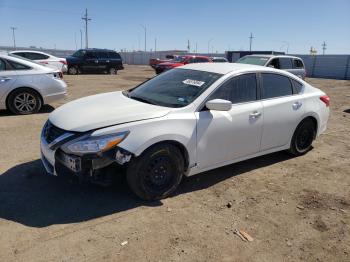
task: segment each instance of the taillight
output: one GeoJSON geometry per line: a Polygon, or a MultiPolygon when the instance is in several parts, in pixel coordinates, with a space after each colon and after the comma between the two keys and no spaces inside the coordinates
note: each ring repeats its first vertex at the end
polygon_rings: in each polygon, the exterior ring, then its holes
{"type": "Polygon", "coordinates": [[[67,65],[67,61],[65,60],[60,60],[61,63],[65,65],[67,65]]]}
{"type": "Polygon", "coordinates": [[[328,107],[330,103],[330,99],[329,96],[325,95],[323,96],[322,97],[321,95],[320,100],[325,103],[326,107],[328,107]]]}

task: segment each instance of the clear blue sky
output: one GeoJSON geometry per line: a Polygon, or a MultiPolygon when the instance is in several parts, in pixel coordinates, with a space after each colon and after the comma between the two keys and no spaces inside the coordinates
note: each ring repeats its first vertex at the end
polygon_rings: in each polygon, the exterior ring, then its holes
{"type": "Polygon", "coordinates": [[[147,26],[147,49],[154,48],[154,39],[157,38],[157,50],[180,49],[185,50],[189,39],[191,44],[191,51],[195,49],[196,42],[199,52],[207,52],[209,38],[213,39],[210,44],[210,50],[221,52],[228,49],[235,50],[249,50],[249,32],[254,34],[253,45],[254,50],[285,50],[289,42],[289,53],[307,53],[312,45],[321,53],[321,45],[325,40],[327,44],[326,54],[350,54],[350,0],[310,0],[306,1],[298,0],[268,0],[264,1],[256,0],[235,1],[225,0],[178,0],[174,1],[160,0],[62,0],[58,1],[38,0],[0,0],[0,45],[12,45],[12,35],[11,26],[17,27],[16,34],[17,46],[28,46],[33,45],[38,47],[75,49],[75,34],[78,48],[80,45],[80,29],[84,29],[82,17],[86,7],[92,20],[89,24],[89,47],[109,48],[118,50],[126,48],[128,50],[144,48],[144,32],[140,24],[147,26]]]}

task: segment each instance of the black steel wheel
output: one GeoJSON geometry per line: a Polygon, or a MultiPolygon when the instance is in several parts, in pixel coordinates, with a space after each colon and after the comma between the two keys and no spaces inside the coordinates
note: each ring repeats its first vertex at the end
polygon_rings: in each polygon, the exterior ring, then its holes
{"type": "Polygon", "coordinates": [[[135,194],[141,198],[147,200],[152,200],[161,199],[166,197],[173,193],[181,181],[184,170],[184,160],[180,151],[176,146],[169,144],[159,144],[147,150],[139,157],[130,162],[127,171],[127,180],[130,187],[135,194]]]}
{"type": "Polygon", "coordinates": [[[291,146],[289,150],[292,154],[297,156],[302,155],[308,152],[312,147],[312,143],[315,138],[316,134],[316,127],[315,123],[312,119],[308,118],[307,118],[300,123],[296,129],[291,142],[291,146]]]}

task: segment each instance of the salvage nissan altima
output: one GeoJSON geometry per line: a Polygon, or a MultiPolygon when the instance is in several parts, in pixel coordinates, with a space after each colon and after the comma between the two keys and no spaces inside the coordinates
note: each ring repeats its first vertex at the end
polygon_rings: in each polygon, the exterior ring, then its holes
{"type": "Polygon", "coordinates": [[[76,100],[60,107],[50,114],[41,134],[41,149],[42,161],[47,172],[54,175],[75,177],[101,184],[109,184],[114,178],[124,173],[133,192],[142,199],[150,200],[165,198],[174,192],[184,175],[188,176],[250,158],[282,150],[288,150],[295,155],[303,155],[311,149],[313,140],[326,129],[329,113],[329,96],[290,73],[266,67],[241,64],[198,63],[170,70],[139,85],[131,90],[94,95],[76,100]]]}

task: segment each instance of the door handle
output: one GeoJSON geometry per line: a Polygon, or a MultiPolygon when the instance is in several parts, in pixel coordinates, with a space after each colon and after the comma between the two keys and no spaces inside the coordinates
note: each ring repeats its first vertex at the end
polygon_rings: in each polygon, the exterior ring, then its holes
{"type": "Polygon", "coordinates": [[[98,60],[93,61],[96,63],[98,63],[98,60]]]}
{"type": "Polygon", "coordinates": [[[107,60],[105,61],[108,63],[111,61],[107,60]]]}
{"type": "Polygon", "coordinates": [[[252,118],[259,118],[261,116],[261,112],[255,111],[251,113],[248,115],[252,118]]]}
{"type": "Polygon", "coordinates": [[[297,101],[293,103],[293,107],[295,110],[299,109],[302,105],[302,103],[298,101],[297,101]]]}
{"type": "Polygon", "coordinates": [[[0,82],[5,82],[11,80],[11,78],[5,77],[4,78],[0,78],[0,82]]]}

